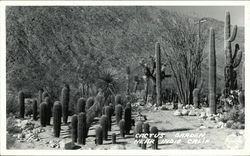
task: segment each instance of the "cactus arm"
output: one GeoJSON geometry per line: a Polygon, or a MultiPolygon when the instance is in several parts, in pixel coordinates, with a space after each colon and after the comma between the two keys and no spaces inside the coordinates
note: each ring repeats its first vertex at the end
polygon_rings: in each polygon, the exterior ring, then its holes
{"type": "Polygon", "coordinates": [[[238,54],[236,58],[234,60],[233,66],[234,68],[238,67],[241,62],[242,56],[242,51],[240,50],[238,50],[238,54]]]}
{"type": "Polygon", "coordinates": [[[239,49],[239,44],[235,44],[235,48],[233,58],[232,56],[233,61],[236,57],[240,48],[239,49]]]}
{"type": "Polygon", "coordinates": [[[233,42],[235,40],[237,33],[237,26],[236,24],[233,28],[233,31],[231,35],[228,40],[229,42],[233,42]]]}

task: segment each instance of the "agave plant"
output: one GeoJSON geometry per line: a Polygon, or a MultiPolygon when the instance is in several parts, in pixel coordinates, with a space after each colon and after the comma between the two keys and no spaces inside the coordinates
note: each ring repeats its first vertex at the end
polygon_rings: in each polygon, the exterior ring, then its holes
{"type": "Polygon", "coordinates": [[[105,99],[111,95],[113,95],[117,93],[119,88],[118,86],[117,77],[117,72],[113,69],[105,69],[107,70],[103,70],[97,78],[97,87],[102,89],[102,90],[104,94],[105,99]]]}

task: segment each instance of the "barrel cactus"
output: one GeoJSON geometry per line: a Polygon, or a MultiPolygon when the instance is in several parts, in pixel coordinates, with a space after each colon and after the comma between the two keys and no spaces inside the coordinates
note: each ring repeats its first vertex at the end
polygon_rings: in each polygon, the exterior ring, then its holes
{"type": "Polygon", "coordinates": [[[86,102],[86,106],[85,110],[87,111],[94,103],[94,98],[93,97],[89,97],[86,102]]]}
{"type": "Polygon", "coordinates": [[[52,117],[52,113],[53,103],[50,97],[45,97],[44,102],[46,103],[47,107],[46,106],[47,110],[47,116],[46,125],[50,125],[50,118],[52,117]]]}
{"type": "Polygon", "coordinates": [[[122,114],[123,110],[122,111],[122,106],[123,105],[120,104],[116,105],[115,110],[116,118],[116,122],[118,126],[119,124],[119,123],[122,118],[122,114]]]}
{"type": "Polygon", "coordinates": [[[81,144],[85,145],[86,141],[87,133],[87,123],[86,119],[87,121],[86,114],[82,112],[78,115],[78,131],[77,129],[78,135],[78,143],[81,144]]]}
{"type": "Polygon", "coordinates": [[[86,102],[84,98],[79,98],[77,102],[77,112],[78,114],[82,112],[85,112],[85,106],[86,102]]]}
{"type": "Polygon", "coordinates": [[[53,109],[53,122],[54,136],[56,137],[60,137],[61,124],[62,110],[62,106],[60,102],[58,101],[57,100],[54,104],[53,109]]]}
{"type": "Polygon", "coordinates": [[[108,139],[108,117],[106,115],[102,115],[102,117],[100,119],[100,125],[102,126],[103,134],[103,139],[106,140],[108,139]]]}
{"type": "Polygon", "coordinates": [[[112,133],[112,137],[111,135],[112,139],[112,144],[116,144],[116,133],[112,133]]]}
{"type": "MultiPolygon", "coordinates": [[[[139,134],[143,133],[143,125],[142,121],[140,121],[136,124],[134,134],[139,134]]],[[[138,143],[138,146],[141,147],[141,145],[142,144],[138,143]]],[[[140,140],[138,137],[136,140],[140,140]]]]}
{"type": "Polygon", "coordinates": [[[123,120],[120,120],[119,124],[120,132],[120,136],[123,138],[125,138],[125,120],[121,119],[123,120]]]}
{"type": "Polygon", "coordinates": [[[127,107],[126,106],[124,114],[125,126],[125,133],[128,134],[130,133],[132,123],[131,125],[131,108],[127,107]]]}
{"type": "Polygon", "coordinates": [[[47,123],[48,117],[47,119],[48,114],[47,109],[47,104],[44,102],[43,101],[40,105],[40,123],[42,127],[45,127],[47,123]]]}
{"type": "Polygon", "coordinates": [[[102,145],[103,143],[103,130],[101,126],[97,126],[99,127],[96,127],[95,134],[96,132],[96,141],[95,139],[96,145],[102,145]]]}
{"type": "Polygon", "coordinates": [[[37,108],[38,110],[37,104],[37,100],[33,99],[32,103],[33,113],[33,120],[35,120],[36,122],[38,113],[37,110],[38,112],[37,108]]]}
{"type": "Polygon", "coordinates": [[[108,131],[111,131],[112,123],[112,114],[113,114],[111,106],[106,106],[105,109],[105,115],[107,116],[108,120],[108,131]]]}
{"type": "Polygon", "coordinates": [[[78,119],[77,115],[73,115],[71,119],[71,123],[72,131],[71,130],[72,138],[72,142],[77,142],[77,135],[78,131],[77,133],[78,125],[78,119]]]}
{"type": "Polygon", "coordinates": [[[152,145],[152,149],[158,149],[158,139],[157,134],[158,136],[158,131],[157,127],[153,126],[151,129],[151,134],[154,134],[151,139],[154,139],[154,141],[152,145]]]}
{"type": "Polygon", "coordinates": [[[118,93],[115,97],[115,105],[122,104],[122,101],[120,93],[119,95],[118,93]]]}
{"type": "Polygon", "coordinates": [[[44,90],[43,89],[39,89],[38,94],[38,105],[40,105],[41,104],[43,100],[43,95],[42,97],[44,90]]]}
{"type": "Polygon", "coordinates": [[[19,110],[19,114],[20,118],[24,118],[25,110],[24,94],[22,91],[21,91],[18,93],[18,98],[19,110]]]}
{"type": "Polygon", "coordinates": [[[149,137],[150,131],[150,125],[147,123],[146,122],[143,126],[143,131],[146,135],[147,133],[149,137]]]}
{"type": "Polygon", "coordinates": [[[42,94],[42,101],[44,101],[46,97],[49,97],[49,93],[46,91],[45,90],[42,94]]]}
{"type": "Polygon", "coordinates": [[[69,93],[70,95],[69,91],[70,92],[68,85],[65,85],[62,90],[61,95],[62,111],[63,121],[66,125],[68,117],[69,101],[69,93]]]}

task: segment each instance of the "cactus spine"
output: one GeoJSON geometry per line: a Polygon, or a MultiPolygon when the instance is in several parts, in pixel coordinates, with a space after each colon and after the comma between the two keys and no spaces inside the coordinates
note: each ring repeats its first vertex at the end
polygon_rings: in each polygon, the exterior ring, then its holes
{"type": "Polygon", "coordinates": [[[47,114],[48,116],[47,111],[47,104],[44,102],[43,101],[40,105],[40,123],[42,127],[45,127],[47,123],[47,114]]]}
{"type": "Polygon", "coordinates": [[[63,122],[66,124],[67,123],[68,115],[69,99],[69,91],[70,93],[69,86],[67,85],[65,85],[62,90],[61,95],[62,110],[63,122]]]}
{"type": "Polygon", "coordinates": [[[157,138],[158,131],[157,126],[156,128],[155,126],[151,128],[151,134],[155,134],[152,136],[152,139],[154,139],[154,141],[152,145],[152,149],[158,149],[158,136],[157,138]]]}
{"type": "Polygon", "coordinates": [[[210,113],[212,114],[216,114],[216,59],[215,42],[215,36],[213,28],[210,28],[210,41],[209,58],[209,90],[209,101],[210,113]]]}
{"type": "Polygon", "coordinates": [[[37,108],[37,100],[33,99],[32,103],[33,113],[33,120],[35,120],[36,122],[37,118],[37,113],[38,115],[37,108]]]}
{"type": "Polygon", "coordinates": [[[78,115],[78,131],[77,129],[78,133],[78,143],[81,144],[85,145],[86,141],[87,133],[87,124],[86,119],[87,121],[86,114],[82,112],[78,115]]]}
{"type": "Polygon", "coordinates": [[[99,127],[96,127],[96,132],[95,130],[96,134],[96,139],[95,142],[96,140],[96,145],[102,145],[103,143],[103,130],[101,126],[97,126],[99,127]]]}
{"type": "Polygon", "coordinates": [[[125,133],[128,134],[130,133],[131,127],[131,106],[130,108],[129,106],[125,108],[124,118],[125,122],[125,133]]]}
{"type": "Polygon", "coordinates": [[[72,136],[72,142],[77,142],[77,133],[78,123],[78,119],[77,115],[73,115],[71,119],[71,123],[72,131],[71,130],[72,136]]]}
{"type": "Polygon", "coordinates": [[[19,114],[20,118],[24,118],[25,109],[24,94],[21,90],[18,94],[18,98],[19,108],[19,114]]]}
{"type": "Polygon", "coordinates": [[[155,50],[156,64],[156,95],[157,93],[156,102],[157,106],[161,106],[162,105],[161,98],[161,51],[160,44],[157,42],[155,46],[155,50]]]}
{"type": "Polygon", "coordinates": [[[119,124],[119,123],[122,118],[122,108],[121,104],[117,104],[119,105],[116,105],[115,110],[116,118],[116,122],[118,126],[119,124]]]}
{"type": "Polygon", "coordinates": [[[58,101],[57,100],[54,104],[53,109],[53,122],[54,136],[56,137],[60,137],[61,124],[62,110],[62,106],[60,102],[58,101]]]}
{"type": "Polygon", "coordinates": [[[120,136],[123,138],[125,138],[125,122],[122,118],[122,120],[120,120],[119,124],[120,132],[120,136]]]}
{"type": "Polygon", "coordinates": [[[82,112],[85,112],[85,106],[86,102],[84,98],[79,98],[77,102],[77,112],[78,114],[82,112]]]}
{"type": "Polygon", "coordinates": [[[239,65],[241,61],[242,57],[242,52],[238,44],[235,44],[234,54],[232,54],[232,50],[231,43],[235,40],[237,33],[237,26],[236,24],[233,28],[232,34],[231,32],[230,13],[228,12],[226,12],[226,16],[224,28],[224,48],[226,59],[226,65],[224,70],[225,86],[226,91],[226,96],[227,96],[230,90],[234,90],[237,89],[237,73],[235,70],[239,65]]]}

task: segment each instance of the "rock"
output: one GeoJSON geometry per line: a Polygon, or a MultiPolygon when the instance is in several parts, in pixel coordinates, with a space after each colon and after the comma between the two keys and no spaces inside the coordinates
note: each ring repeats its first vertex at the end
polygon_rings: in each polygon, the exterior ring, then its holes
{"type": "Polygon", "coordinates": [[[207,118],[206,112],[201,112],[200,114],[200,118],[205,119],[207,118]]]}
{"type": "Polygon", "coordinates": [[[190,116],[196,116],[196,114],[194,110],[190,110],[188,114],[190,116]]]}
{"type": "Polygon", "coordinates": [[[111,146],[110,150],[125,150],[126,149],[125,146],[121,145],[114,145],[112,146],[111,146]]]}
{"type": "Polygon", "coordinates": [[[162,105],[161,110],[167,110],[169,109],[165,106],[163,106],[162,105]]]}
{"type": "Polygon", "coordinates": [[[178,109],[183,109],[183,104],[178,103],[178,109]]]}
{"type": "Polygon", "coordinates": [[[207,119],[210,120],[215,120],[215,117],[210,115],[207,119]]]}
{"type": "Polygon", "coordinates": [[[219,117],[215,117],[215,121],[218,122],[220,121],[220,118],[219,117]]]}
{"type": "Polygon", "coordinates": [[[189,111],[185,109],[183,109],[181,113],[181,114],[185,116],[186,115],[188,115],[189,111]]]}
{"type": "Polygon", "coordinates": [[[226,123],[226,127],[229,128],[231,128],[234,123],[234,121],[232,120],[228,120],[226,123]]]}
{"type": "Polygon", "coordinates": [[[177,109],[174,113],[175,116],[181,116],[181,112],[178,110],[177,109]]]}
{"type": "Polygon", "coordinates": [[[201,128],[199,129],[203,129],[207,128],[203,125],[199,127],[201,128]]]}
{"type": "Polygon", "coordinates": [[[63,149],[70,149],[71,150],[75,148],[75,146],[74,142],[71,141],[67,142],[65,140],[61,140],[63,141],[59,142],[60,148],[63,149]]]}
{"type": "Polygon", "coordinates": [[[229,135],[228,135],[225,140],[224,142],[225,146],[229,149],[240,149],[244,148],[244,137],[239,135],[238,136],[234,133],[229,135]]]}

